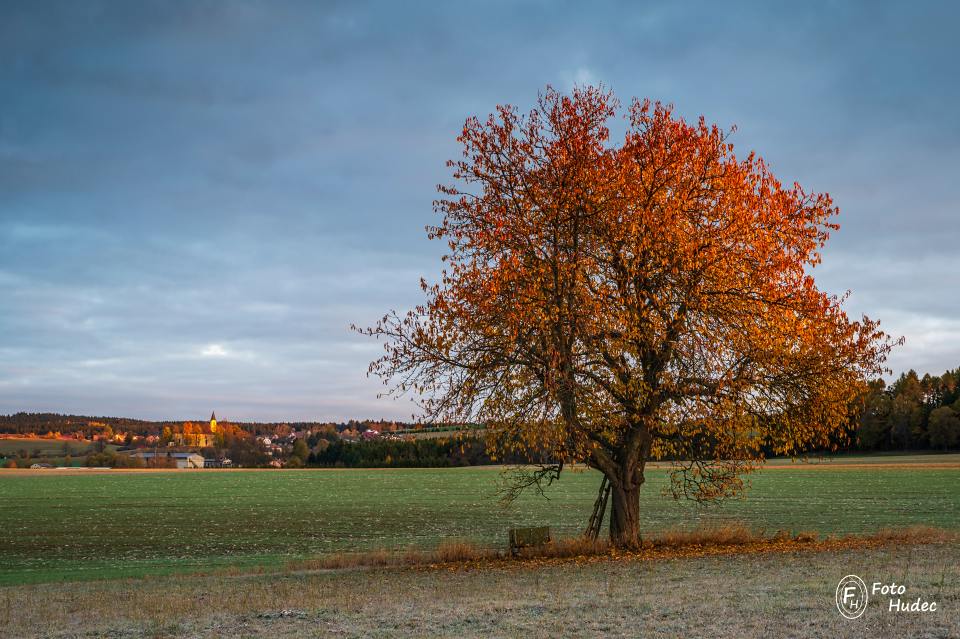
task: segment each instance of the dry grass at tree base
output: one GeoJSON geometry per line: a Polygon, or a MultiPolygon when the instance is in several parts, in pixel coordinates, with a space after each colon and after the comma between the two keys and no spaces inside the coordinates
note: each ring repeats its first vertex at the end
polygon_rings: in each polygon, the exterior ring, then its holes
{"type": "Polygon", "coordinates": [[[956,561],[959,548],[955,534],[921,529],[827,540],[758,538],[734,527],[714,533],[664,538],[634,553],[574,554],[586,550],[572,542],[556,544],[553,555],[512,559],[476,558],[468,546],[446,545],[431,558],[451,561],[414,567],[314,568],[262,574],[164,577],[122,581],[46,584],[0,588],[0,626],[3,636],[24,637],[425,637],[654,637],[706,636],[726,639],[745,637],[955,637],[960,635],[960,569],[956,561]],[[940,610],[932,615],[896,615],[885,612],[883,602],[871,602],[863,618],[852,621],[840,617],[832,601],[838,579],[851,572],[867,579],[906,584],[908,598],[919,596],[939,602],[940,610]]]}
{"type": "Polygon", "coordinates": [[[402,552],[382,550],[359,553],[338,553],[313,559],[288,563],[283,571],[338,570],[361,568],[418,566],[433,568],[440,566],[456,569],[531,563],[541,563],[545,560],[599,561],[612,558],[643,559],[663,559],[690,556],[754,553],[791,552],[804,549],[820,551],[874,547],[895,543],[904,544],[945,543],[958,540],[958,533],[931,527],[917,526],[900,529],[885,529],[869,535],[832,535],[822,538],[816,531],[802,531],[795,534],[779,531],[768,536],[762,531],[755,531],[742,524],[731,524],[690,531],[674,531],[652,537],[633,549],[612,548],[608,541],[602,539],[594,541],[581,537],[563,539],[538,547],[522,549],[517,557],[509,557],[505,552],[477,546],[468,542],[456,540],[442,542],[433,551],[413,550],[402,552]]]}

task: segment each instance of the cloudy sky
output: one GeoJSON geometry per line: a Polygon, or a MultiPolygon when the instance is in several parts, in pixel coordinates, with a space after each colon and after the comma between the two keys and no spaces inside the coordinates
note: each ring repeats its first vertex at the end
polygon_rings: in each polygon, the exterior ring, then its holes
{"type": "Polygon", "coordinates": [[[960,117],[958,11],[942,3],[721,3],[601,4],[549,2],[486,3],[230,2],[0,2],[0,414],[23,410],[192,419],[214,410],[225,419],[269,420],[410,417],[409,403],[375,399],[380,384],[364,375],[379,346],[347,329],[419,302],[418,277],[436,273],[442,247],[425,239],[422,228],[433,221],[434,186],[448,177],[444,162],[458,153],[455,138],[466,116],[487,114],[500,102],[528,109],[546,84],[568,90],[574,83],[603,82],[624,98],[645,96],[675,104],[681,114],[739,127],[733,140],[739,151],[758,150],[783,180],[832,194],[841,209],[840,225],[815,276],[828,291],[853,290],[848,309],[870,315],[907,340],[889,362],[896,373],[909,368],[937,373],[960,366],[959,250],[960,117]]]}

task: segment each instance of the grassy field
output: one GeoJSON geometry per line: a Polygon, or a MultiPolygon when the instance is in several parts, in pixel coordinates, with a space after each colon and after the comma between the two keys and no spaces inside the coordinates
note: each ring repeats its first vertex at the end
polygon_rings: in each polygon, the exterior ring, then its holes
{"type": "Polygon", "coordinates": [[[31,438],[0,438],[0,457],[13,457],[24,451],[34,457],[46,456],[51,457],[62,457],[66,455],[84,455],[92,449],[92,442],[86,441],[31,438]]]}
{"type": "MultiPolygon", "coordinates": [[[[464,539],[483,546],[503,546],[509,526],[547,524],[566,537],[580,533],[592,506],[599,480],[594,472],[568,473],[549,492],[550,500],[529,496],[505,512],[494,497],[499,474],[496,468],[467,469],[141,472],[0,471],[0,584],[98,579],[212,570],[223,567],[274,566],[327,553],[382,548],[432,548],[445,539],[464,539]]],[[[929,455],[912,457],[846,458],[813,466],[777,462],[753,477],[748,497],[708,508],[674,501],[662,494],[668,480],[665,469],[650,469],[641,504],[642,529],[651,532],[736,521],[757,529],[846,533],[922,524],[960,530],[960,456],[929,455]]]]}
{"type": "Polygon", "coordinates": [[[0,588],[0,626],[8,637],[273,637],[645,637],[650,638],[711,637],[733,639],[744,637],[908,637],[949,638],[960,634],[960,570],[956,544],[922,544],[824,551],[699,556],[648,561],[623,559],[588,562],[567,561],[533,565],[511,561],[478,570],[454,567],[307,572],[241,576],[157,577],[136,581],[73,582],[0,588]],[[872,598],[862,618],[847,621],[836,611],[834,596],[839,578],[852,573],[872,582],[905,584],[907,598],[938,602],[937,613],[890,614],[882,597],[872,598]]]}

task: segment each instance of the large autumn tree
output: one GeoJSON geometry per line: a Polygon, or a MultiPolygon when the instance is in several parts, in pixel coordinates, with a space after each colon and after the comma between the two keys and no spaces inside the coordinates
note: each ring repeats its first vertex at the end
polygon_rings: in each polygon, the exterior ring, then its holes
{"type": "Polygon", "coordinates": [[[427,233],[449,246],[439,283],[421,282],[427,301],[407,314],[390,313],[366,333],[385,338],[385,354],[370,366],[397,393],[415,393],[428,420],[485,423],[490,450],[499,455],[518,453],[543,463],[530,481],[550,481],[568,464],[580,461],[602,472],[611,492],[610,536],[615,545],[632,545],[639,540],[639,493],[648,459],[674,459],[674,494],[703,500],[723,498],[742,489],[741,475],[762,462],[764,449],[787,455],[836,444],[847,423],[849,405],[869,377],[880,373],[891,343],[872,320],[851,321],[842,309],[842,300],[818,290],[811,275],[837,213],[829,196],[782,185],[758,156],[736,157],[727,132],[703,122],[687,123],[662,104],[634,100],[625,114],[626,132],[618,145],[611,142],[607,123],[620,109],[612,92],[588,86],[565,95],[548,88],[527,116],[505,105],[485,121],[468,118],[461,133],[462,158],[449,162],[454,177],[434,205],[444,219],[427,233]]]}

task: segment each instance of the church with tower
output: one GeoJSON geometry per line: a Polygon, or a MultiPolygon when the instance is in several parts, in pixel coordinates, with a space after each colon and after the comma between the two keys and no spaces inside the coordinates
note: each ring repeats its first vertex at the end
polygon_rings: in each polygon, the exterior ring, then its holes
{"type": "Polygon", "coordinates": [[[214,445],[216,435],[218,431],[216,415],[214,410],[210,416],[209,425],[202,423],[185,422],[178,432],[173,433],[172,443],[177,446],[196,447],[204,448],[214,445]]]}

